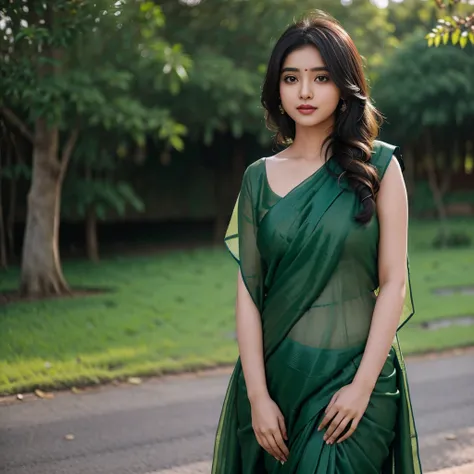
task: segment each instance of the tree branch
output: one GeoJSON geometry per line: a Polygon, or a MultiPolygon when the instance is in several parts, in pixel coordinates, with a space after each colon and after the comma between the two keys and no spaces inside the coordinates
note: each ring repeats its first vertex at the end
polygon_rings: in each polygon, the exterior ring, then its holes
{"type": "Polygon", "coordinates": [[[76,125],[71,132],[65,145],[62,153],[60,165],[60,179],[63,180],[67,169],[68,164],[78,137],[79,131],[79,127],[80,126],[76,125]]]}
{"type": "Polygon", "coordinates": [[[0,109],[0,113],[13,125],[19,130],[22,135],[32,143],[34,142],[34,137],[32,132],[28,128],[25,124],[13,111],[6,107],[1,106],[0,109]]]}

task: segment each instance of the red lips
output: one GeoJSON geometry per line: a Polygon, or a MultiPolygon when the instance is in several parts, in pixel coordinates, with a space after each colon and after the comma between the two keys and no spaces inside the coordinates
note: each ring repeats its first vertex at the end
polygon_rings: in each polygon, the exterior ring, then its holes
{"type": "Polygon", "coordinates": [[[297,109],[300,114],[305,115],[310,115],[314,113],[317,109],[317,108],[308,104],[301,104],[297,109]]]}

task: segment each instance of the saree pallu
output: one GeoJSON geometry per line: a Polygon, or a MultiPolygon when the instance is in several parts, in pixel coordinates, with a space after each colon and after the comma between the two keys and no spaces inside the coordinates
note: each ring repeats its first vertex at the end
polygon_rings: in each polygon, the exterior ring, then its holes
{"type": "MultiPolygon", "coordinates": [[[[282,198],[274,193],[268,183],[265,160],[261,159],[249,166],[244,175],[241,189],[225,239],[227,247],[239,264],[243,280],[261,316],[266,377],[270,395],[284,415],[288,434],[289,459],[283,466],[258,445],[252,428],[251,411],[240,360],[236,364],[228,386],[216,435],[211,474],[421,474],[417,438],[404,363],[397,336],[394,340],[363,417],[355,433],[341,444],[326,445],[323,439],[324,431],[316,431],[327,405],[336,391],[352,382],[363,355],[378,291],[377,261],[378,257],[379,225],[376,214],[367,225],[358,224],[353,218],[360,211],[360,203],[343,178],[336,164],[331,160],[282,198]]],[[[381,179],[397,147],[376,141],[371,161],[381,179]]],[[[399,330],[414,313],[407,266],[408,290],[399,330]]]]}

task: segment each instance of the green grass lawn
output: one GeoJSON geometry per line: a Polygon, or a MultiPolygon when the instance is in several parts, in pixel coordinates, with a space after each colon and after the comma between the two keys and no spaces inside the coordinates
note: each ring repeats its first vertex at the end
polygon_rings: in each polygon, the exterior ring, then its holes
{"type": "MultiPolygon", "coordinates": [[[[224,250],[198,250],[140,257],[113,258],[96,265],[86,262],[66,262],[64,266],[65,275],[72,286],[108,288],[108,292],[88,297],[60,299],[46,301],[13,303],[0,308],[0,393],[12,393],[40,388],[80,386],[132,375],[144,375],[189,370],[234,362],[237,354],[234,332],[234,308],[236,264],[224,250]]],[[[474,315],[474,295],[437,296],[431,293],[435,287],[457,285],[474,285],[474,248],[438,251],[430,249],[425,243],[434,237],[433,224],[413,224],[410,233],[412,278],[417,314],[401,333],[402,348],[406,354],[474,344],[474,326],[448,328],[431,331],[420,328],[420,322],[460,315],[474,315]]],[[[18,268],[0,274],[0,289],[16,288],[18,279],[18,268]]],[[[474,238],[474,221],[452,224],[468,230],[474,238]]]]}

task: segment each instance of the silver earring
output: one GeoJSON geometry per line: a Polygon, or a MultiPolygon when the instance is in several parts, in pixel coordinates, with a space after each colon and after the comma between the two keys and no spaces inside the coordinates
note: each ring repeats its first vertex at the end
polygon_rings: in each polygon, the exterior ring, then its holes
{"type": "Polygon", "coordinates": [[[285,110],[283,108],[281,103],[279,106],[279,110],[282,115],[283,115],[285,114],[285,110]]]}
{"type": "Polygon", "coordinates": [[[346,102],[344,100],[343,102],[340,109],[342,113],[346,112],[347,108],[346,102]]]}

